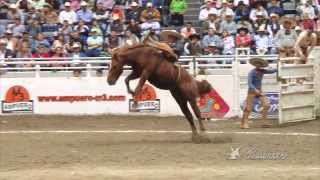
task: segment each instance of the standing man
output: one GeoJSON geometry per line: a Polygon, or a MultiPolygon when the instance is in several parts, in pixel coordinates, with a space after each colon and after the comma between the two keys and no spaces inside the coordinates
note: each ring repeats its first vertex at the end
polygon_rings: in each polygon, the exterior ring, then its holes
{"type": "Polygon", "coordinates": [[[248,123],[248,119],[253,107],[255,98],[259,98],[261,102],[262,110],[262,119],[263,123],[262,127],[269,127],[272,125],[271,124],[267,122],[267,113],[269,108],[269,104],[267,99],[265,95],[263,94],[262,89],[262,82],[264,74],[271,74],[277,72],[277,69],[263,69],[263,68],[268,66],[268,62],[260,58],[252,58],[249,63],[256,67],[254,68],[256,69],[251,70],[248,75],[248,94],[246,100],[246,106],[245,106],[241,124],[240,128],[244,129],[248,129],[249,127],[248,123]]]}

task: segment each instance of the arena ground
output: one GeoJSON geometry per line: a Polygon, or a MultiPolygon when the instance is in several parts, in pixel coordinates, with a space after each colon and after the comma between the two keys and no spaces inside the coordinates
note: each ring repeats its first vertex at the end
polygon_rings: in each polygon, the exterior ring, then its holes
{"type": "Polygon", "coordinates": [[[181,117],[115,116],[0,116],[0,180],[54,180],[65,179],[69,180],[124,179],[214,179],[219,180],[230,179],[245,180],[252,179],[256,180],[269,179],[280,180],[284,179],[293,180],[307,180],[320,179],[320,120],[279,126],[275,124],[272,128],[266,129],[260,128],[258,121],[251,122],[251,130],[239,130],[239,121],[235,120],[217,121],[206,122],[210,138],[212,142],[197,144],[191,142],[188,123],[181,117]],[[232,147],[233,151],[239,147],[239,155],[236,160],[229,160],[232,147]],[[266,154],[281,155],[271,159],[266,154]]]}

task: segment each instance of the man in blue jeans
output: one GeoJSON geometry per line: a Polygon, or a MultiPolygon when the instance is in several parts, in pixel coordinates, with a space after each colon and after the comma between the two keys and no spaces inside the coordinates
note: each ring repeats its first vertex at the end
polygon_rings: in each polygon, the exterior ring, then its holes
{"type": "Polygon", "coordinates": [[[248,119],[252,109],[255,98],[259,98],[261,102],[262,110],[262,116],[263,126],[261,127],[269,127],[272,125],[271,124],[267,122],[267,116],[268,110],[270,106],[266,96],[262,93],[262,82],[264,74],[271,74],[277,72],[277,69],[263,69],[263,68],[268,66],[268,62],[260,58],[252,58],[249,63],[256,67],[250,71],[248,75],[248,94],[246,100],[246,105],[244,111],[240,128],[244,129],[248,129],[249,128],[248,123],[248,119]]]}

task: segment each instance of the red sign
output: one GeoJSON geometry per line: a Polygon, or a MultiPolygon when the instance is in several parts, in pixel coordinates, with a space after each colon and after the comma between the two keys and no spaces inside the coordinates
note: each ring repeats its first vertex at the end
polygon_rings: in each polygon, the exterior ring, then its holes
{"type": "Polygon", "coordinates": [[[230,108],[229,107],[229,106],[224,100],[217,92],[215,89],[213,89],[207,94],[205,94],[201,96],[199,102],[198,100],[198,105],[200,109],[201,113],[201,116],[204,118],[222,118],[226,115],[230,108]]]}
{"type": "Polygon", "coordinates": [[[30,99],[30,96],[28,90],[24,87],[19,85],[15,85],[8,89],[8,90],[6,93],[5,99],[6,100],[2,101],[2,112],[5,113],[25,112],[33,112],[33,100],[30,99]]]}

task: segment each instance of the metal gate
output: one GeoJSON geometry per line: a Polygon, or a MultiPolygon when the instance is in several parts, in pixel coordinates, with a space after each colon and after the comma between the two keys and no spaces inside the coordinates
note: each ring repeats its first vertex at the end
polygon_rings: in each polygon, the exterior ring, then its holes
{"type": "Polygon", "coordinates": [[[280,90],[279,97],[279,124],[301,121],[312,120],[316,119],[315,94],[314,71],[314,64],[293,64],[292,60],[293,61],[300,59],[296,57],[290,58],[280,58],[278,65],[278,74],[280,90]]]}

